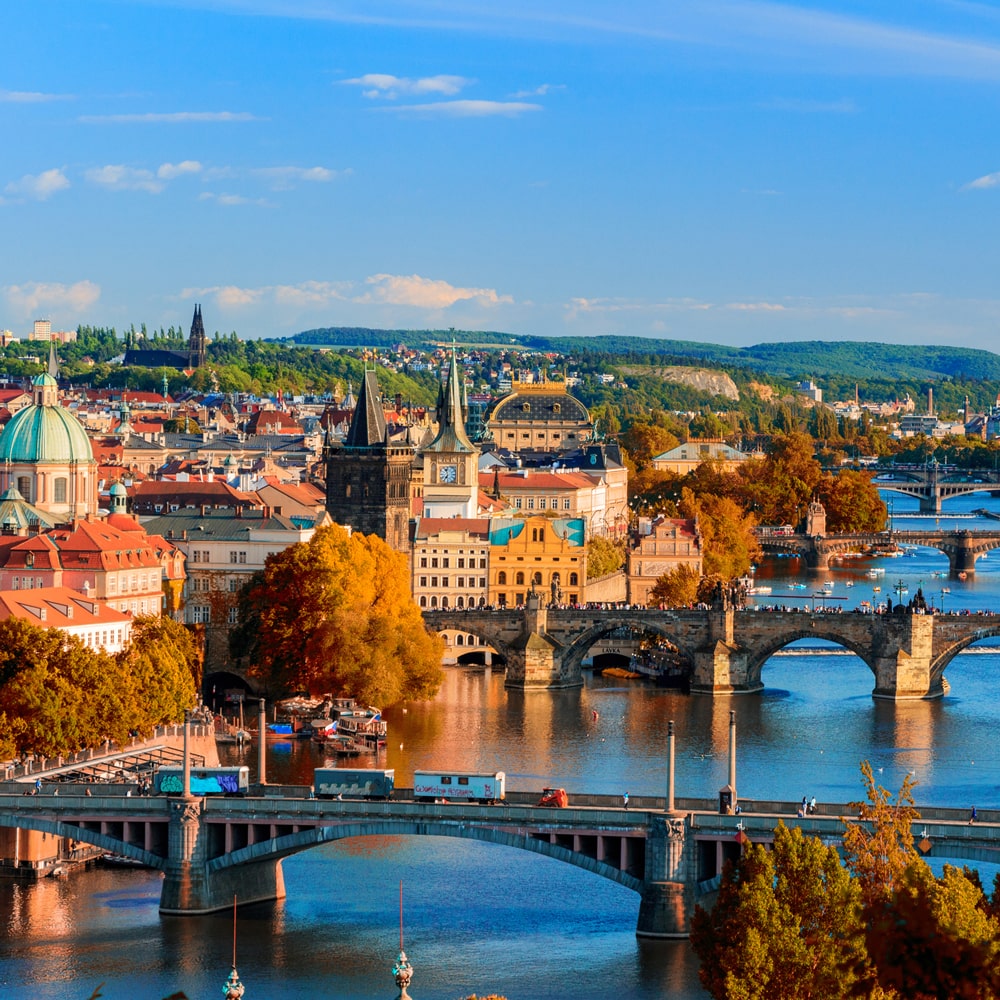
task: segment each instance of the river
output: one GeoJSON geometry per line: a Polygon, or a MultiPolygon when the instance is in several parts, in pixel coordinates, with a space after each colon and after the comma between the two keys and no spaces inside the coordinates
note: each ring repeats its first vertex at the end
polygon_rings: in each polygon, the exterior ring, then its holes
{"type": "MultiPolygon", "coordinates": [[[[775,656],[764,666],[764,694],[739,698],[690,697],[646,685],[590,676],[580,690],[550,693],[505,691],[499,670],[449,668],[437,700],[388,710],[390,740],[378,766],[395,767],[397,784],[407,784],[415,768],[504,769],[511,788],[535,790],[551,783],[594,793],[665,794],[666,720],[676,721],[678,795],[710,796],[727,781],[728,711],[736,709],[738,728],[738,786],[742,796],[847,801],[860,796],[858,762],[869,758],[881,783],[893,791],[913,771],[918,803],[1000,808],[1000,764],[994,746],[1000,720],[1000,652],[965,652],[947,668],[950,693],[938,701],[898,704],[872,701],[873,675],[858,657],[809,653],[775,656]]],[[[320,996],[356,1000],[397,996],[390,970],[398,949],[398,892],[403,881],[405,948],[416,973],[409,993],[417,1000],[455,1000],[462,995],[500,992],[511,1000],[703,999],[694,958],[687,943],[641,942],[634,935],[639,900],[631,891],[559,862],[507,848],[452,839],[387,837],[343,842],[313,849],[284,861],[287,899],[240,909],[237,937],[238,966],[250,1000],[296,1000],[320,996]]],[[[0,881],[0,996],[85,1000],[102,981],[105,1000],[156,1000],[180,989],[194,1000],[220,996],[232,950],[232,915],[174,919],[158,915],[160,880],[155,872],[96,869],[31,885],[0,881]]],[[[933,550],[921,549],[900,558],[840,565],[829,573],[830,593],[848,608],[870,600],[913,596],[917,587],[946,610],[1000,608],[1000,552],[978,563],[975,578],[961,583],[933,575],[948,569],[945,557],[933,550]],[[884,578],[868,579],[868,565],[885,567],[884,578]]],[[[308,742],[270,746],[268,780],[307,783],[312,769],[325,761],[308,742]]],[[[809,599],[817,586],[799,592],[788,560],[772,560],[759,567],[758,581],[773,590],[761,603],[809,599]]],[[[895,528],[926,527],[936,520],[907,518],[917,502],[895,499],[895,528]]],[[[997,522],[944,516],[941,527],[993,528],[997,522]]],[[[984,504],[982,497],[956,501],[947,511],[965,513],[984,504]]],[[[253,767],[256,749],[244,755],[253,767]]]]}

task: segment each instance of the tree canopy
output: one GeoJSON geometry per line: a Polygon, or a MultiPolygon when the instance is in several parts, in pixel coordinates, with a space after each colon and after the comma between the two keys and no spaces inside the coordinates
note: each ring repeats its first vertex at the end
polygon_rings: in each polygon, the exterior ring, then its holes
{"type": "Polygon", "coordinates": [[[912,799],[913,782],[906,778],[896,800],[875,782],[868,762],[861,764],[867,800],[850,804],[860,815],[845,822],[844,862],[835,848],[779,824],[771,853],[761,845],[746,843],[738,862],[726,865],[715,905],[710,912],[698,907],[692,922],[691,940],[701,962],[700,981],[716,1000],[799,1000],[859,997],[869,1000],[996,1000],[1000,995],[1000,928],[997,889],[987,900],[975,873],[948,866],[936,878],[913,845],[912,822],[918,818],[912,799]]]}
{"type": "Polygon", "coordinates": [[[195,706],[201,657],[188,630],[169,618],[139,618],[135,620],[132,646],[115,656],[89,648],[60,630],[40,628],[14,618],[0,623],[0,757],[30,752],[48,756],[73,752],[109,740],[124,741],[133,729],[146,736],[158,724],[182,720],[184,710],[195,706]]]}
{"type": "Polygon", "coordinates": [[[432,698],[441,682],[442,639],[427,632],[411,595],[406,557],[394,551],[378,536],[351,533],[337,524],[318,530],[309,542],[299,543],[269,557],[264,570],[256,575],[241,595],[240,626],[233,635],[233,652],[247,658],[249,672],[260,680],[272,696],[296,690],[351,696],[373,704],[390,705],[406,699],[432,698]]]}

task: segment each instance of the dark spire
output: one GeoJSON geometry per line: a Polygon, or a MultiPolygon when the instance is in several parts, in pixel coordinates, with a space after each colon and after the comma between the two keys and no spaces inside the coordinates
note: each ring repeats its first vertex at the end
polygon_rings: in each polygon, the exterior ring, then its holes
{"type": "Polygon", "coordinates": [[[194,368],[202,367],[206,360],[206,339],[200,305],[196,303],[190,332],[189,345],[189,367],[194,368]]]}
{"type": "Polygon", "coordinates": [[[475,447],[468,438],[463,417],[463,387],[458,371],[456,355],[453,349],[448,377],[443,390],[443,398],[439,396],[439,431],[433,442],[428,446],[428,450],[452,452],[476,452],[475,447]]]}
{"type": "Polygon", "coordinates": [[[494,467],[494,476],[492,488],[492,498],[499,500],[501,495],[499,476],[499,464],[494,467]]]}
{"type": "Polygon", "coordinates": [[[345,443],[349,447],[363,447],[383,444],[386,440],[387,428],[379,392],[376,372],[366,370],[361,385],[359,399],[352,418],[351,425],[345,443]]]}

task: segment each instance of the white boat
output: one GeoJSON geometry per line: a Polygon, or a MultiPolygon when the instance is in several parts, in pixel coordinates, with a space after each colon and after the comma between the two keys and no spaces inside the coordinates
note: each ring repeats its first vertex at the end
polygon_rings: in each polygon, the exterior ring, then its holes
{"type": "Polygon", "coordinates": [[[765,585],[757,585],[750,589],[751,595],[770,594],[772,591],[772,587],[765,585]]]}

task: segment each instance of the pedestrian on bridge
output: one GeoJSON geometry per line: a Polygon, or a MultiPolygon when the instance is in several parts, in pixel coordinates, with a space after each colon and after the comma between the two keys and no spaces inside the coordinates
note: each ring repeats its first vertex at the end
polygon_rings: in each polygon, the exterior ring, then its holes
{"type": "Polygon", "coordinates": [[[977,811],[975,806],[973,806],[970,813],[969,826],[975,823],[977,819],[977,811]]]}
{"type": "Polygon", "coordinates": [[[627,790],[623,796],[624,809],[628,811],[629,803],[629,794],[627,790]]]}

